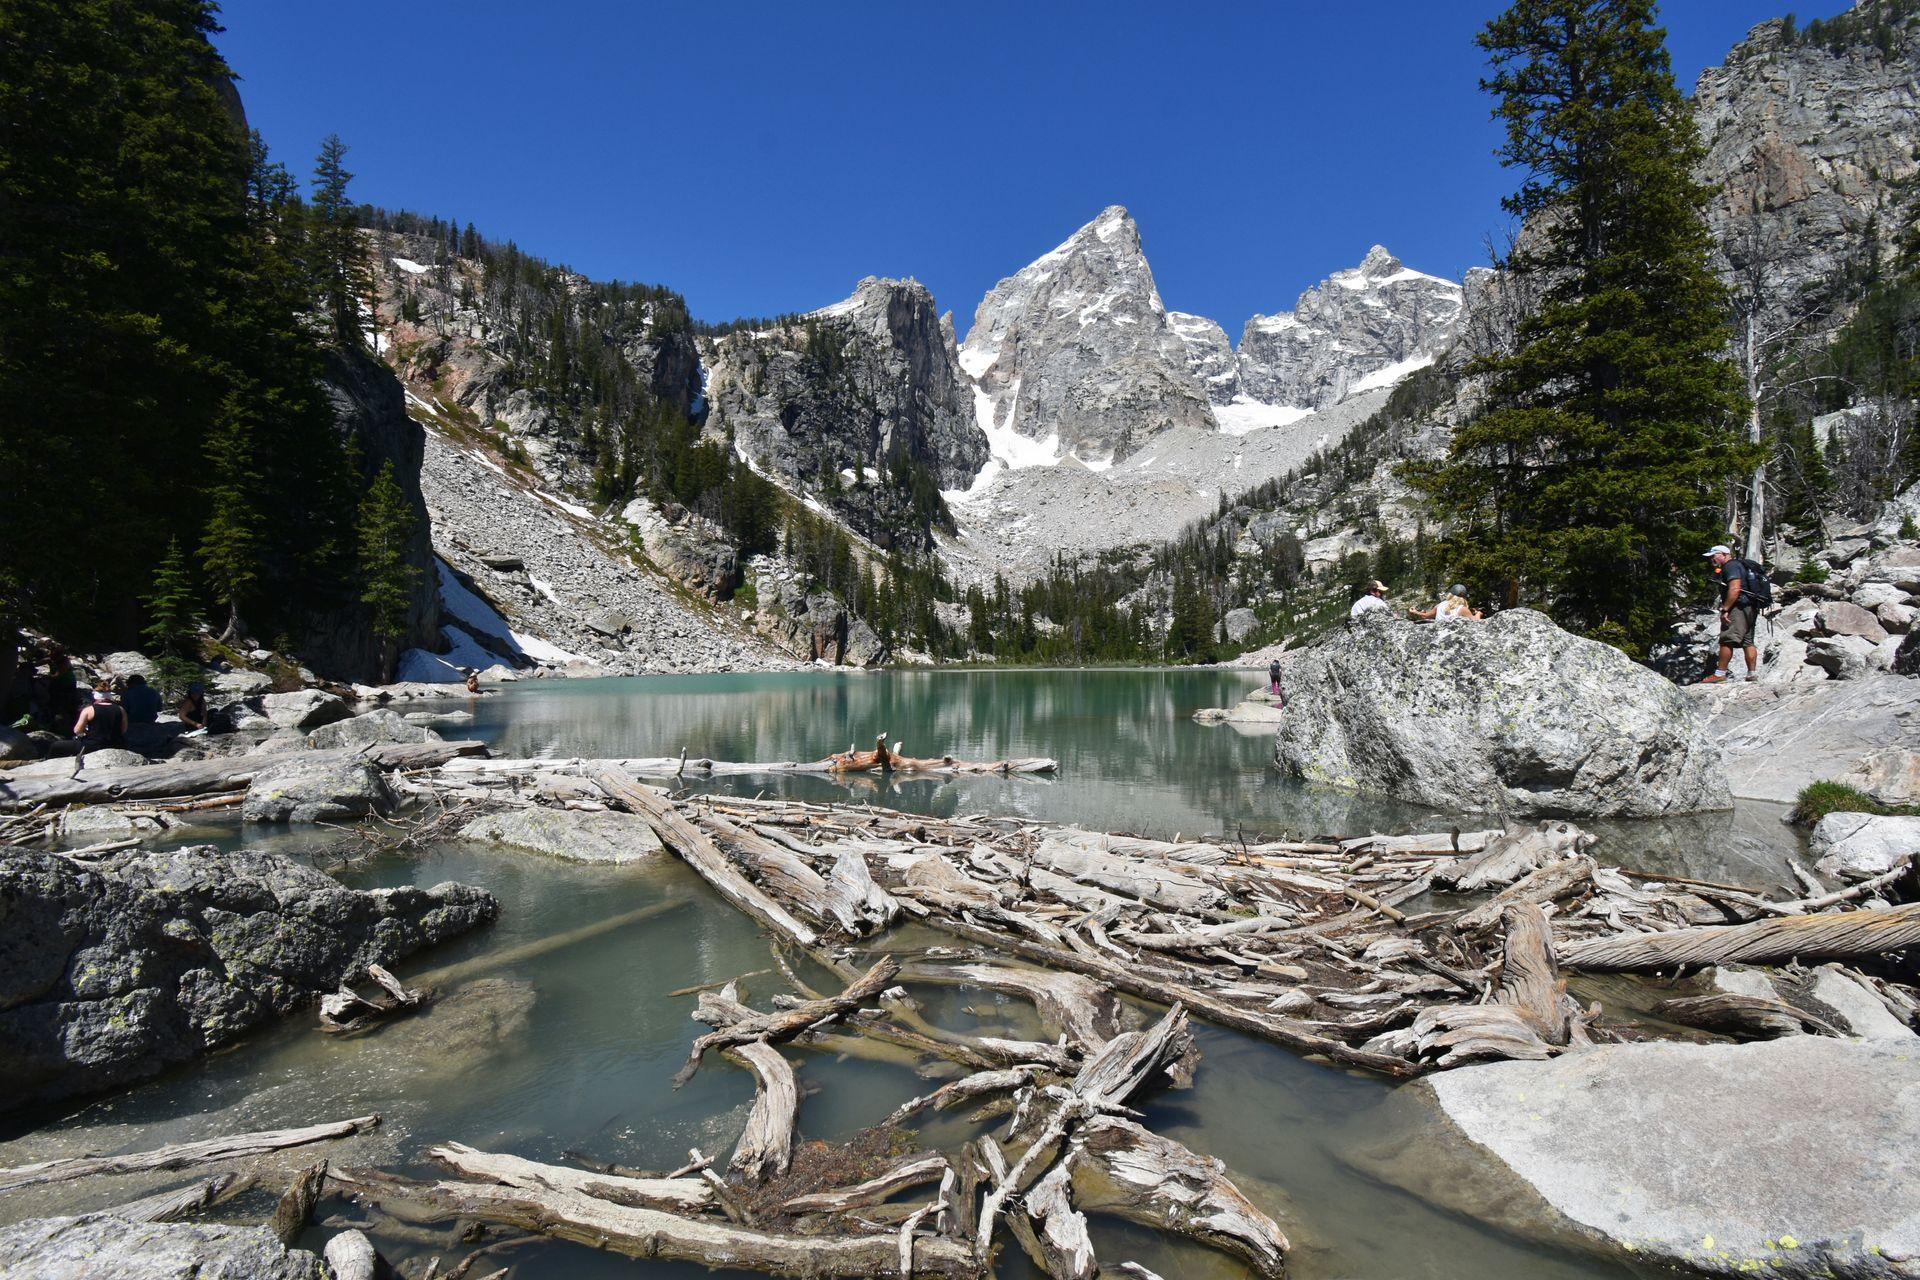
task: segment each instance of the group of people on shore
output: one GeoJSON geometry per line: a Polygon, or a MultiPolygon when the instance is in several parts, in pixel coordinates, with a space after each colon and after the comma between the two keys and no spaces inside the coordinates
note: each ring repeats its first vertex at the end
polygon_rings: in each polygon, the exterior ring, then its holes
{"type": "MultiPolygon", "coordinates": [[[[1712,573],[1719,623],[1719,644],[1716,668],[1700,682],[1714,685],[1734,678],[1728,672],[1736,649],[1744,655],[1748,680],[1758,679],[1759,664],[1756,631],[1761,610],[1772,601],[1772,587],[1765,569],[1757,561],[1736,555],[1729,546],[1719,543],[1703,554],[1713,563],[1712,573]]],[[[1457,583],[1430,608],[1407,608],[1408,617],[1417,621],[1442,621],[1450,619],[1482,620],[1484,614],[1471,606],[1465,585],[1457,583]]],[[[1371,579],[1350,608],[1350,619],[1388,610],[1385,583],[1371,579]]],[[[1278,693],[1277,673],[1273,691],[1278,693]]]]}
{"type": "MultiPolygon", "coordinates": [[[[118,680],[98,679],[89,687],[83,683],[70,655],[59,645],[48,645],[43,651],[23,653],[0,711],[0,723],[22,731],[44,731],[57,737],[77,740],[83,751],[125,746],[129,732],[136,726],[157,723],[165,703],[163,693],[138,672],[118,680]]],[[[173,708],[185,731],[206,730],[211,721],[203,684],[195,680],[173,708]]]]}
{"type": "MultiPolygon", "coordinates": [[[[1431,606],[1425,609],[1409,607],[1406,611],[1410,619],[1418,621],[1440,621],[1452,619],[1480,620],[1484,615],[1470,604],[1465,584],[1456,583],[1431,606]]],[[[1385,599],[1387,586],[1378,580],[1370,580],[1350,610],[1349,618],[1358,619],[1370,613],[1389,609],[1385,599]]]]}

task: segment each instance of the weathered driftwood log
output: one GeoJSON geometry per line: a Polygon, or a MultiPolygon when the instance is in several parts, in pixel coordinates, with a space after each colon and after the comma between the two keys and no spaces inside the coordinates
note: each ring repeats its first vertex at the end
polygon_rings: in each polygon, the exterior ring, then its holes
{"type": "Polygon", "coordinates": [[[1026,1064],[1010,1068],[980,1071],[946,1084],[928,1094],[920,1095],[904,1103],[888,1116],[886,1124],[897,1125],[929,1106],[936,1110],[947,1110],[969,1099],[992,1093],[1013,1090],[1028,1084],[1044,1069],[1037,1064],[1026,1064]]]}
{"type": "Polygon", "coordinates": [[[809,1213],[832,1213],[879,1204],[903,1190],[940,1181],[952,1171],[947,1158],[939,1152],[902,1156],[870,1179],[854,1185],[790,1198],[780,1206],[783,1213],[796,1216],[809,1213]]]}
{"type": "Polygon", "coordinates": [[[893,924],[902,913],[901,905],[893,896],[874,882],[864,856],[858,848],[843,848],[836,857],[827,879],[822,901],[826,911],[852,936],[862,936],[882,930],[893,924]]]}
{"type": "MultiPolygon", "coordinates": [[[[734,1047],[760,1041],[773,1045],[837,1020],[878,995],[893,982],[899,971],[898,961],[885,956],[838,995],[824,999],[802,1002],[791,1008],[734,1021],[697,1038],[687,1061],[675,1078],[676,1088],[692,1077],[707,1049],[734,1047]]],[[[711,1008],[713,1002],[703,1000],[703,1005],[711,1008]]]]}
{"type": "Polygon", "coordinates": [[[465,1176],[510,1187],[545,1186],[619,1204],[655,1208],[678,1212],[696,1212],[714,1205],[712,1185],[698,1177],[645,1177],[599,1172],[537,1162],[508,1154],[484,1152],[461,1143],[447,1143],[429,1149],[428,1157],[465,1176]]]}
{"type": "Polygon", "coordinates": [[[666,846],[685,861],[722,896],[762,924],[804,947],[812,948],[819,936],[761,889],[746,879],[715,844],[683,817],[663,795],[616,774],[604,770],[593,777],[597,785],[617,803],[646,819],[666,846]]]}
{"type": "MultiPolygon", "coordinates": [[[[898,1242],[893,1234],[831,1238],[794,1236],[649,1208],[615,1203],[570,1187],[563,1178],[531,1177],[518,1186],[488,1181],[419,1181],[362,1172],[335,1171],[330,1179],[354,1193],[386,1202],[405,1201],[409,1215],[432,1221],[470,1220],[515,1228],[636,1257],[698,1262],[713,1267],[756,1270],[784,1277],[901,1277],[898,1242]]],[[[915,1238],[912,1250],[912,1274],[969,1280],[981,1274],[972,1250],[947,1239],[915,1238]]]]}
{"type": "Polygon", "coordinates": [[[324,1246],[323,1256],[335,1280],[375,1280],[381,1269],[379,1256],[367,1236],[357,1229],[343,1232],[330,1238],[324,1246]]]}
{"type": "Polygon", "coordinates": [[[913,759],[888,751],[849,751],[813,761],[739,762],[689,757],[597,758],[544,758],[449,762],[440,773],[455,778],[462,776],[559,774],[591,777],[605,770],[628,776],[671,778],[798,774],[841,774],[857,772],[960,774],[1040,775],[1058,772],[1058,762],[1045,757],[1013,758],[989,762],[970,762],[947,757],[913,759]]]}
{"type": "Polygon", "coordinates": [[[1323,1035],[1294,1020],[1239,1006],[1191,985],[1144,975],[1136,962],[1070,950],[1064,947],[1032,941],[944,916],[932,916],[925,923],[948,933],[1007,951],[1023,959],[1100,979],[1119,990],[1164,1004],[1182,1003],[1211,1022],[1266,1039],[1297,1051],[1395,1077],[1416,1075],[1419,1066],[1403,1057],[1354,1047],[1323,1035]]]}
{"type": "Polygon", "coordinates": [[[1502,890],[1491,899],[1460,916],[1454,923],[1456,930],[1469,933],[1491,928],[1501,922],[1503,912],[1508,903],[1527,902],[1543,906],[1561,901],[1582,891],[1591,889],[1596,865],[1590,856],[1577,856],[1553,860],[1502,890]]]}
{"type": "Polygon", "coordinates": [[[405,987],[392,973],[379,964],[368,964],[367,976],[382,990],[372,998],[363,998],[344,983],[337,992],[321,997],[319,1011],[323,1032],[342,1033],[357,1031],[395,1014],[416,1010],[427,996],[424,991],[405,987]]]}
{"type": "Polygon", "coordinates": [[[1544,911],[1533,902],[1507,902],[1502,909],[1506,933],[1499,983],[1489,1003],[1445,1005],[1427,1008],[1414,1017],[1412,1039],[1419,1053],[1436,1058],[1442,1067],[1480,1059],[1545,1059],[1569,1045],[1575,1038],[1577,1011],[1566,994],[1553,957],[1550,931],[1544,911]]]}
{"type": "MultiPolygon", "coordinates": [[[[1128,1101],[1151,1084],[1166,1080],[1171,1067],[1192,1047],[1185,1012],[1177,1003],[1161,1020],[1146,1030],[1127,1032],[1113,1038],[1095,1056],[1087,1061],[1067,1087],[1045,1089],[1047,1110],[1045,1121],[1034,1121],[1037,1130],[1023,1154],[1011,1165],[995,1169],[995,1181],[983,1200],[976,1229],[975,1251],[982,1259],[989,1256],[997,1215],[1010,1197],[1021,1195],[1052,1161],[1061,1143],[1086,1119],[1124,1109],[1128,1101]]],[[[989,1142],[983,1146],[991,1164],[996,1163],[997,1148],[989,1142]]]]}
{"type": "MultiPolygon", "coordinates": [[[[77,777],[11,778],[0,772],[0,809],[22,809],[42,802],[56,807],[72,804],[102,804],[125,800],[181,797],[244,788],[260,771],[306,754],[299,752],[280,752],[256,756],[241,756],[179,762],[163,762],[83,773],[77,777]]],[[[461,756],[485,752],[485,745],[477,741],[445,741],[441,742],[386,744],[367,749],[362,756],[385,769],[432,767],[461,756]]]]}
{"type": "Polygon", "coordinates": [[[291,1247],[308,1226],[315,1205],[323,1194],[328,1162],[322,1161],[297,1172],[277,1203],[269,1225],[274,1235],[285,1245],[291,1247]]]}
{"type": "Polygon", "coordinates": [[[761,1040],[730,1047],[725,1054],[750,1070],[756,1082],[756,1096],[729,1166],[751,1185],[786,1172],[791,1163],[793,1136],[798,1104],[798,1092],[792,1067],[777,1050],[761,1040]]]}
{"type": "Polygon", "coordinates": [[[1513,828],[1491,842],[1480,852],[1434,872],[1436,886],[1468,892],[1508,885],[1553,860],[1571,856],[1592,845],[1596,838],[1567,822],[1545,820],[1533,827],[1513,828]]]}
{"type": "Polygon", "coordinates": [[[1195,1240],[1243,1259],[1259,1277],[1283,1277],[1289,1241],[1283,1231],[1233,1184],[1220,1161],[1200,1155],[1123,1117],[1105,1116],[1088,1119],[1075,1135],[1069,1161],[1074,1203],[1085,1212],[1112,1215],[1195,1240]]]}
{"type": "Polygon", "coordinates": [[[1060,1162],[1037,1182],[1024,1198],[1024,1207],[1038,1228],[1037,1242],[1047,1274],[1054,1280],[1094,1280],[1098,1267],[1085,1216],[1074,1207],[1070,1193],[1070,1174],[1067,1162],[1060,1162]]]}
{"type": "Polygon", "coordinates": [[[1576,942],[1562,949],[1561,962],[1568,967],[1594,971],[1629,971],[1723,963],[1765,964],[1798,957],[1806,959],[1864,957],[1920,945],[1920,903],[1884,911],[1863,910],[1777,918],[1735,925],[1705,926],[1651,934],[1628,934],[1576,942]]]}
{"type": "Polygon", "coordinates": [[[251,1182],[231,1173],[222,1173],[175,1189],[112,1207],[108,1212],[114,1217],[137,1222],[171,1222],[185,1219],[234,1197],[249,1187],[251,1182]]]}
{"type": "Polygon", "coordinates": [[[1096,1051],[1114,1036],[1140,1022],[1139,1015],[1118,999],[1113,989],[1078,973],[1029,969],[980,963],[915,964],[901,970],[902,981],[968,986],[1022,997],[1032,1002],[1044,1023],[1055,1033],[1064,1033],[1087,1054],[1096,1051]]]}
{"type": "Polygon", "coordinates": [[[83,1177],[180,1169],[221,1160],[251,1157],[275,1151],[358,1134],[379,1125],[378,1114],[342,1121],[290,1129],[261,1131],[171,1145],[147,1151],[108,1156],[68,1157],[0,1170],[0,1193],[34,1185],[67,1181],[83,1177]]]}
{"type": "Polygon", "coordinates": [[[1777,999],[1721,992],[1674,998],[1658,1002],[1651,1011],[1656,1017],[1742,1039],[1770,1039],[1807,1032],[1835,1036],[1844,1034],[1826,1021],[1777,999]]]}
{"type": "Polygon", "coordinates": [[[1083,848],[1057,840],[1046,840],[1032,853],[1033,862],[1057,873],[1169,911],[1182,912],[1204,911],[1219,906],[1226,897],[1222,891],[1179,863],[1160,863],[1083,848]]]}

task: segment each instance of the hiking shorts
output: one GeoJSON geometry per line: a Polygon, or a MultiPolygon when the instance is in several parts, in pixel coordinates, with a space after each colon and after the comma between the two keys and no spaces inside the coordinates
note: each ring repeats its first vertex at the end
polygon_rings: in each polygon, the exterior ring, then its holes
{"type": "Polygon", "coordinates": [[[1751,645],[1753,641],[1757,609],[1748,604],[1737,604],[1726,613],[1719,639],[1720,645],[1732,647],[1745,647],[1751,645]]]}

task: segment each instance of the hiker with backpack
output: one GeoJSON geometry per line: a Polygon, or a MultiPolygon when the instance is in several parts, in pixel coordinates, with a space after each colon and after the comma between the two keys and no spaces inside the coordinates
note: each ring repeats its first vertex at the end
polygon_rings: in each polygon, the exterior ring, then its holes
{"type": "Polygon", "coordinates": [[[1763,567],[1751,560],[1735,556],[1729,547],[1723,544],[1714,546],[1706,555],[1714,564],[1712,576],[1718,591],[1720,628],[1718,662],[1714,673],[1704,678],[1701,683],[1718,683],[1727,681],[1732,654],[1737,647],[1743,650],[1749,679],[1757,679],[1758,657],[1755,636],[1759,612],[1772,601],[1771,583],[1763,567]]]}

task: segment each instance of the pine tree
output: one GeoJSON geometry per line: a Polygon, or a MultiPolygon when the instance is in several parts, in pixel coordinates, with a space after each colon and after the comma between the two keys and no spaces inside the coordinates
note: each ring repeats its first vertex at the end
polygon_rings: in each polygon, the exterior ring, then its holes
{"type": "Polygon", "coordinates": [[[418,572],[406,557],[415,519],[394,476],[392,462],[385,462],[360,504],[358,526],[360,601],[369,608],[372,633],[381,640],[383,675],[390,678],[397,655],[398,642],[406,636],[413,584],[418,572]]]}
{"type": "Polygon", "coordinates": [[[154,682],[168,697],[178,697],[199,674],[196,637],[198,619],[193,587],[186,558],[177,539],[170,542],[168,549],[155,574],[152,593],[146,600],[149,620],[144,634],[154,665],[154,682]]]}
{"type": "Polygon", "coordinates": [[[313,228],[311,237],[315,272],[315,292],[322,303],[334,340],[343,347],[358,348],[366,342],[360,302],[368,294],[371,271],[364,246],[355,223],[353,207],[348,197],[348,185],[353,175],[343,166],[347,148],[337,135],[330,135],[323,141],[314,172],[311,206],[313,228]]]}
{"type": "Polygon", "coordinates": [[[1501,160],[1524,174],[1520,189],[1502,204],[1527,227],[1503,267],[1542,283],[1542,304],[1519,324],[1515,350],[1483,361],[1475,371],[1490,375],[1489,408],[1457,431],[1447,460],[1411,473],[1451,527],[1438,552],[1498,603],[1544,606],[1566,625],[1638,653],[1668,633],[1686,578],[1698,574],[1700,548],[1718,538],[1725,485],[1756,461],[1734,432],[1744,404],[1738,374],[1727,359],[1725,291],[1708,268],[1707,192],[1691,175],[1701,149],[1686,102],[1674,85],[1661,31],[1652,25],[1653,0],[1518,0],[1477,38],[1494,70],[1482,86],[1500,98],[1493,114],[1507,129],[1501,160]]]}
{"type": "Polygon", "coordinates": [[[201,563],[217,601],[229,611],[222,641],[233,641],[241,632],[241,603],[259,578],[262,518],[251,399],[241,392],[226,398],[207,445],[209,515],[200,546],[201,563]]]}

